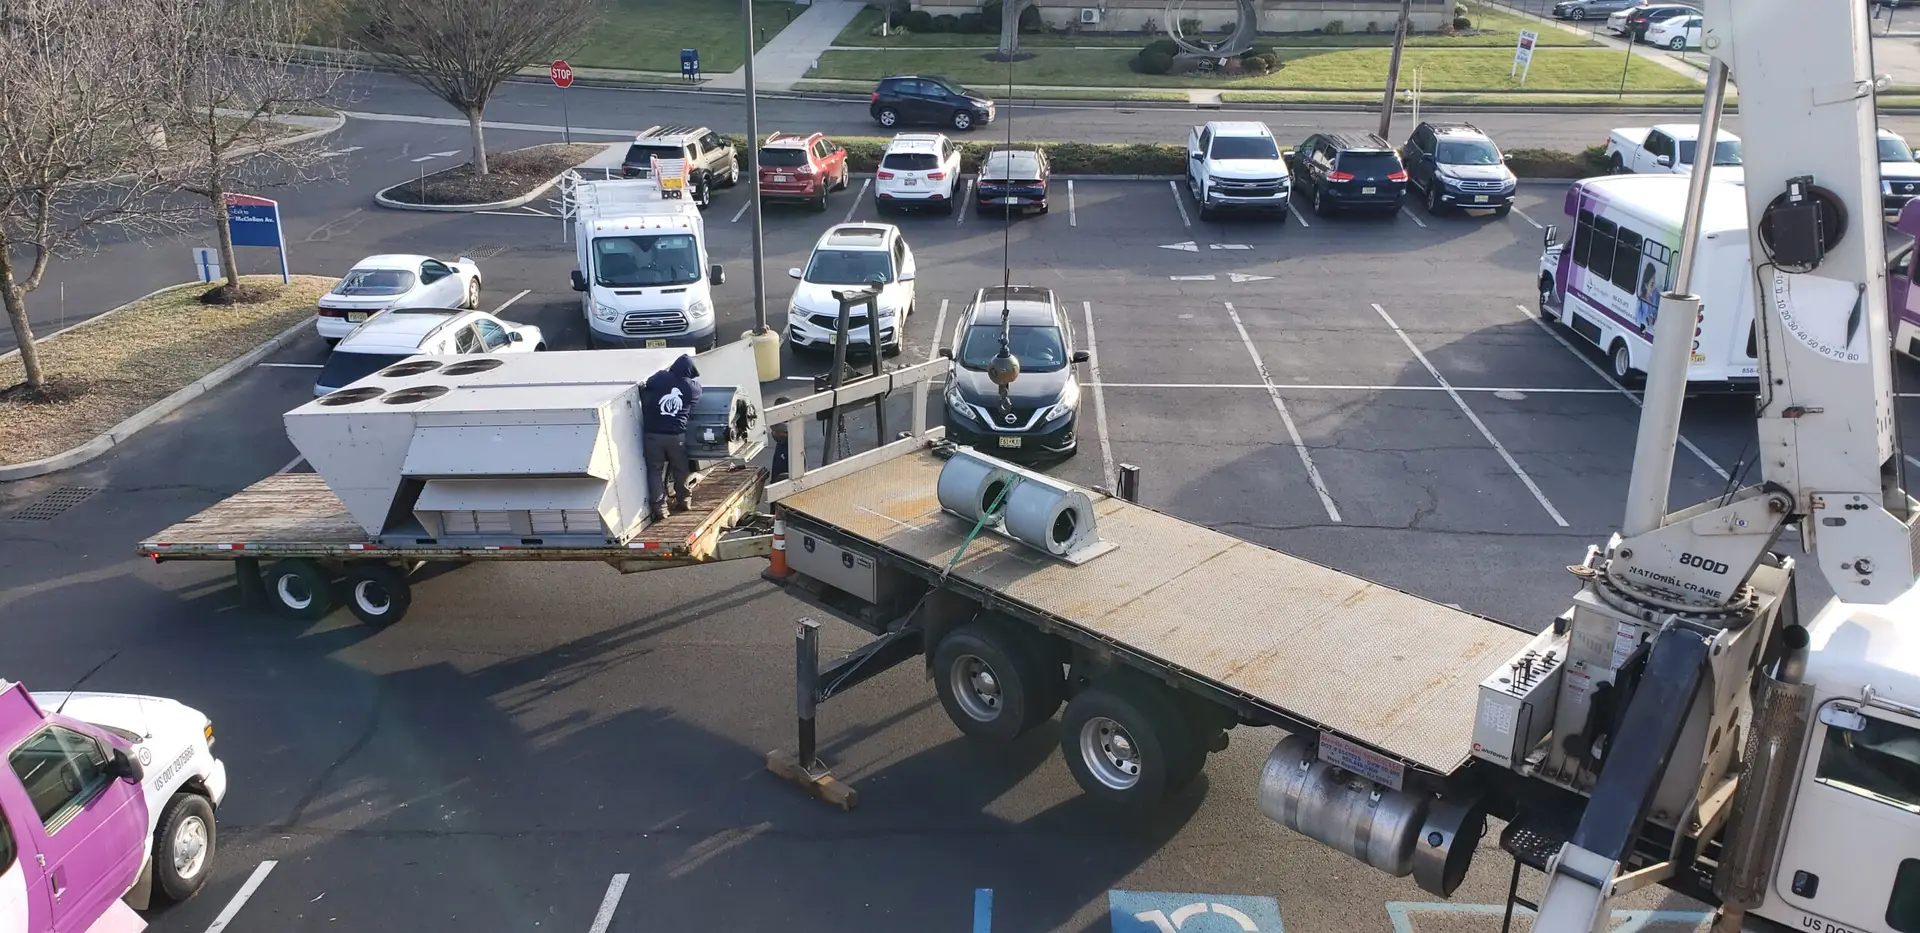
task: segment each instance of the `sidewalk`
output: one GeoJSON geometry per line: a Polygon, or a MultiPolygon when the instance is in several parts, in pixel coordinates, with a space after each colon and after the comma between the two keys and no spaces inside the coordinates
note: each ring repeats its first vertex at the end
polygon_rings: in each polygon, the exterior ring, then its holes
{"type": "MultiPolygon", "coordinates": [[[[862,0],[815,0],[754,56],[756,86],[762,90],[785,91],[804,78],[814,63],[864,7],[862,0]]],[[[706,83],[708,88],[744,90],[746,73],[743,68],[730,74],[718,77],[706,83]]]]}

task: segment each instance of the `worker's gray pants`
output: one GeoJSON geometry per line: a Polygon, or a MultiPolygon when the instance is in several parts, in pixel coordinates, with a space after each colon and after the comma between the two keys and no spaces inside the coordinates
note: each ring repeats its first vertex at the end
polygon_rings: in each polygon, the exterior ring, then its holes
{"type": "Polygon", "coordinates": [[[643,448],[647,466],[647,479],[652,508],[657,511],[664,510],[667,503],[667,483],[669,473],[673,484],[673,499],[675,508],[685,508],[689,496],[687,481],[690,474],[690,465],[684,434],[668,434],[646,433],[643,438],[643,448]]]}

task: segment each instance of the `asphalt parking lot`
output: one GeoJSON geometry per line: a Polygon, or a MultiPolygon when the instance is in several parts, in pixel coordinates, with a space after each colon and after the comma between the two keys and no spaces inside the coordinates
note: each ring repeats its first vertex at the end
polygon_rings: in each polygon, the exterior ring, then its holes
{"type": "MultiPolygon", "coordinates": [[[[374,633],[342,613],[305,628],[235,606],[223,566],[145,563],[130,552],[136,540],[278,469],[300,469],[277,416],[308,398],[321,343],[308,338],[100,459],[67,473],[0,488],[0,649],[38,689],[58,689],[105,660],[91,687],[177,696],[213,715],[232,778],[216,875],[199,898],[150,918],[156,933],[403,929],[430,930],[1148,931],[1135,913],[1198,901],[1233,904],[1264,930],[1297,931],[1497,931],[1508,866],[1489,840],[1468,882],[1449,906],[1267,822],[1254,803],[1258,769],[1278,734],[1241,729],[1196,785],[1151,819],[1118,819],[1081,799],[1046,728],[1013,749],[984,755],[961,742],[916,670],[904,666],[828,704],[821,713],[823,755],[863,793],[861,809],[843,815],[765,774],[764,752],[792,745],[792,623],[811,610],[759,581],[754,562],[625,577],[598,566],[478,564],[422,582],[407,621],[374,633]],[[17,509],[64,485],[100,491],[51,522],[7,522],[17,509]]],[[[1565,333],[1531,316],[1541,225],[1559,222],[1560,187],[1528,185],[1511,217],[1427,216],[1418,206],[1393,216],[1202,222],[1183,189],[1164,182],[1083,182],[1057,186],[1052,213],[1006,223],[969,214],[893,217],[920,257],[917,304],[900,364],[930,357],[972,291],[1003,279],[1054,288],[1090,351],[1080,453],[1052,471],[1082,484],[1100,483],[1120,462],[1141,466],[1146,505],[1530,630],[1544,626],[1576,588],[1564,570],[1619,522],[1637,407],[1565,333]]],[[[462,244],[488,277],[483,306],[543,327],[557,350],[585,344],[561,221],[539,202],[529,210],[482,216],[392,215],[369,208],[356,224],[390,241],[462,244]]],[[[1690,401],[1672,497],[1677,506],[1717,496],[1749,447],[1748,402],[1707,397],[1690,401]]],[[[877,219],[858,181],[823,214],[776,208],[765,212],[771,320],[782,322],[792,267],[831,223],[877,219]]],[[[745,190],[721,191],[707,219],[730,282],[716,291],[725,335],[751,325],[745,190]]],[[[1637,929],[1693,929],[1698,907],[1655,891],[1636,897],[1622,918],[1637,929]]],[[[786,356],[776,393],[800,395],[823,361],[786,356]]],[[[859,633],[829,624],[829,648],[857,645],[859,633]]],[[[1240,928],[1212,915],[1183,931],[1240,928]]],[[[1809,574],[1806,600],[1826,598],[1809,574]]]]}

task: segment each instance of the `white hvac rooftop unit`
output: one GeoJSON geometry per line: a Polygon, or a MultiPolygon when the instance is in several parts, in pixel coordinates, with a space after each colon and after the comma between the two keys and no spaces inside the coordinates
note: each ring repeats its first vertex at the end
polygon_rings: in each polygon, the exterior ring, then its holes
{"type": "MultiPolygon", "coordinates": [[[[284,415],[289,438],[368,533],[386,541],[428,539],[474,545],[568,545],[624,543],[644,527],[649,505],[641,438],[640,384],[684,353],[676,349],[634,349],[477,356],[424,356],[407,359],[284,415]]],[[[695,356],[704,386],[744,400],[755,414],[741,448],[764,443],[756,365],[750,345],[742,342],[695,356]]]]}

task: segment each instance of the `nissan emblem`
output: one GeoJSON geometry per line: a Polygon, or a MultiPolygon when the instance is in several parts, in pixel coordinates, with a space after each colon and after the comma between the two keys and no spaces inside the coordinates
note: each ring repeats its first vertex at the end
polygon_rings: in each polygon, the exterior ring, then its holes
{"type": "Polygon", "coordinates": [[[1017,419],[1016,413],[1007,413],[1004,417],[1005,422],[1010,425],[1015,424],[1017,419]]]}

